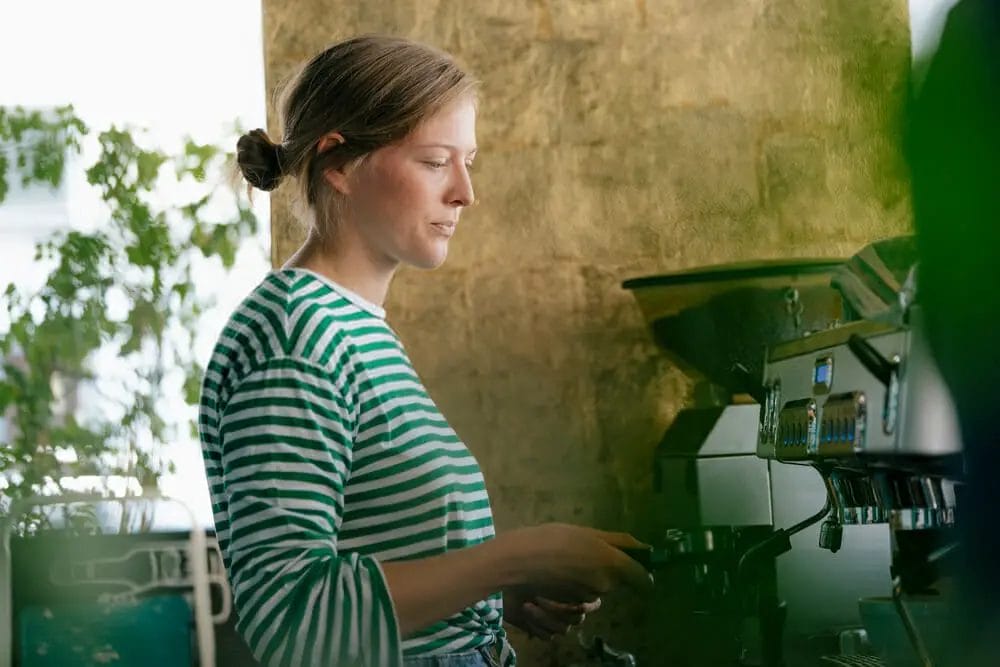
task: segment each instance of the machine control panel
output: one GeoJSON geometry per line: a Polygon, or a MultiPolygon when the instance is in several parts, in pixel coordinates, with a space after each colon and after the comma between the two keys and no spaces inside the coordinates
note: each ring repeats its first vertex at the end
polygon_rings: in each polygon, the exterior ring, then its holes
{"type": "Polygon", "coordinates": [[[819,431],[817,454],[821,457],[851,456],[863,450],[867,421],[866,398],[862,391],[852,391],[829,396],[823,405],[819,431]]]}
{"type": "Polygon", "coordinates": [[[782,408],[778,417],[777,438],[775,449],[775,457],[782,460],[798,460],[805,459],[816,453],[818,444],[818,415],[816,401],[810,398],[806,398],[787,402],[782,408]]]}
{"type": "Polygon", "coordinates": [[[805,398],[786,402],[777,417],[777,430],[775,442],[775,458],[782,460],[799,460],[817,457],[823,458],[830,457],[851,456],[863,451],[865,434],[867,429],[867,415],[865,394],[860,390],[830,395],[819,407],[815,399],[805,398]]]}
{"type": "Polygon", "coordinates": [[[890,454],[896,452],[898,435],[883,426],[887,416],[895,413],[900,394],[884,384],[880,375],[872,372],[870,360],[861,357],[849,342],[852,336],[864,338],[865,350],[871,356],[892,360],[908,349],[908,331],[870,323],[854,323],[769,348],[763,375],[763,395],[757,452],[759,456],[789,461],[850,458],[858,456],[890,454]]]}
{"type": "Polygon", "coordinates": [[[882,323],[860,321],[769,347],[761,379],[762,391],[757,455],[780,460],[868,459],[890,460],[896,457],[936,457],[961,453],[961,442],[954,405],[923,336],[918,313],[911,313],[911,327],[901,328],[882,323]]]}

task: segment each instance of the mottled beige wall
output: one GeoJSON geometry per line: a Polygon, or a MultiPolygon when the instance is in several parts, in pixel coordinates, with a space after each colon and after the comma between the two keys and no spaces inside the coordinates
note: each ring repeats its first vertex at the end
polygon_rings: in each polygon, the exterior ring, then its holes
{"type": "MultiPolygon", "coordinates": [[[[657,352],[622,279],[718,262],[776,257],[849,255],[869,240],[909,229],[908,189],[890,131],[904,89],[909,47],[906,0],[366,0],[264,0],[265,57],[269,90],[297,64],[331,41],[366,32],[389,32],[421,39],[453,52],[483,80],[476,185],[480,205],[466,213],[445,267],[432,273],[403,271],[394,282],[387,309],[434,397],[484,466],[499,528],[559,519],[630,530],[652,540],[657,523],[650,511],[650,459],[660,436],[685,398],[689,383],[657,352]]],[[[641,606],[611,599],[593,627],[649,658],[656,625],[641,606]]],[[[286,195],[276,194],[273,213],[273,261],[279,265],[296,246],[286,195]]],[[[548,646],[515,637],[526,665],[570,664],[570,640],[548,646]]]]}

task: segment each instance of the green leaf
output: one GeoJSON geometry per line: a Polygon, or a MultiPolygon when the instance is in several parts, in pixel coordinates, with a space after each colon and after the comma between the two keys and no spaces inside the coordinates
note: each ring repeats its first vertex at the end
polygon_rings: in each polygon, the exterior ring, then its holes
{"type": "Polygon", "coordinates": [[[4,153],[0,151],[0,204],[4,201],[9,190],[7,178],[8,178],[9,161],[4,153]]]}
{"type": "Polygon", "coordinates": [[[184,393],[185,401],[190,405],[197,405],[200,399],[203,370],[196,364],[187,370],[186,377],[184,384],[184,393]]]}

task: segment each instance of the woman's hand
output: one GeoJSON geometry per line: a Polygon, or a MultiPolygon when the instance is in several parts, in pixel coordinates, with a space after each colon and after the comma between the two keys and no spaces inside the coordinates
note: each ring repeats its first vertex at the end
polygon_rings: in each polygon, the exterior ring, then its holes
{"type": "Polygon", "coordinates": [[[552,640],[556,635],[566,635],[573,627],[582,624],[588,614],[597,611],[601,605],[600,597],[570,602],[555,600],[535,594],[525,587],[515,587],[503,591],[504,605],[504,620],[532,637],[552,640]]]}
{"type": "Polygon", "coordinates": [[[523,586],[539,595],[562,602],[593,599],[623,586],[642,591],[652,588],[652,578],[643,567],[624,552],[621,548],[638,548],[646,546],[627,533],[609,532],[581,526],[553,523],[502,533],[497,539],[506,554],[505,558],[513,573],[511,585],[523,586]]]}

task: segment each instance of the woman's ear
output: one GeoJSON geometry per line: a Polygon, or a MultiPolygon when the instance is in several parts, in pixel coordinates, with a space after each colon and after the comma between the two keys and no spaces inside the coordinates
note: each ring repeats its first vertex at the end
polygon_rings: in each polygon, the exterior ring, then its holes
{"type": "MultiPolygon", "coordinates": [[[[348,177],[347,164],[336,167],[330,167],[324,171],[324,178],[336,191],[343,195],[349,194],[349,181],[348,177]]],[[[345,143],[345,139],[339,132],[333,131],[322,136],[317,144],[317,156],[331,150],[335,149],[339,145],[345,143]]]]}

